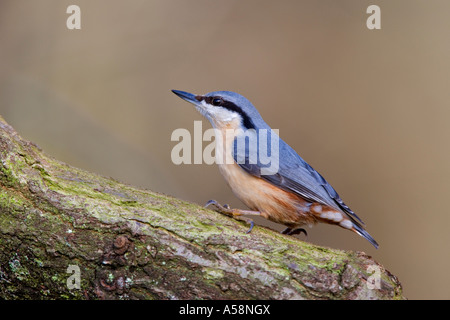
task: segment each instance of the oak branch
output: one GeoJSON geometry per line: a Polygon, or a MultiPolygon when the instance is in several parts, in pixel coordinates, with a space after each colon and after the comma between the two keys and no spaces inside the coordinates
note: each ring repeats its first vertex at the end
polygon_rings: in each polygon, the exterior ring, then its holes
{"type": "Polygon", "coordinates": [[[71,166],[50,157],[34,144],[23,139],[0,116],[0,146],[1,150],[0,177],[0,297],[4,299],[402,299],[402,288],[396,277],[364,253],[338,250],[313,245],[262,227],[257,227],[249,234],[245,234],[248,226],[200,206],[158,193],[133,187],[71,166]]]}

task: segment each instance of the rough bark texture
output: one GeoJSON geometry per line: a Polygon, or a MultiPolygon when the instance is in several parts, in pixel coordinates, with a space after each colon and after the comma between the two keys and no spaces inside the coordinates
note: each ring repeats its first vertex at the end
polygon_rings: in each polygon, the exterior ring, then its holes
{"type": "Polygon", "coordinates": [[[276,299],[403,299],[400,282],[382,266],[363,253],[349,252],[316,246],[262,227],[255,227],[251,234],[245,234],[248,226],[197,205],[157,193],[132,187],[113,180],[75,168],[47,156],[34,144],[24,140],[0,116],[0,143],[1,153],[0,178],[0,297],[6,299],[276,299]],[[70,287],[76,274],[67,271],[69,266],[80,267],[80,289],[70,287]],[[368,282],[375,277],[374,270],[379,270],[380,288],[370,289],[368,282]]]}

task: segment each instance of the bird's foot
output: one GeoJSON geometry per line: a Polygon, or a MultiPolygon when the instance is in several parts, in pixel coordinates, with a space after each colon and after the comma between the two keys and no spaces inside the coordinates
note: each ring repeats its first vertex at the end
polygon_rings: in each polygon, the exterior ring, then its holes
{"type": "Polygon", "coordinates": [[[281,232],[282,234],[291,235],[295,235],[299,234],[304,233],[306,237],[308,236],[307,231],[303,228],[291,228],[287,227],[286,229],[281,232]]]}
{"type": "Polygon", "coordinates": [[[230,206],[226,204],[222,206],[223,205],[219,204],[216,200],[210,200],[205,204],[205,208],[209,208],[215,211],[223,214],[229,216],[233,217],[234,216],[233,211],[230,207],[230,206]]]}
{"type": "Polygon", "coordinates": [[[259,212],[236,209],[234,209],[230,208],[230,206],[226,204],[222,206],[217,201],[213,200],[209,200],[205,205],[205,208],[209,208],[219,213],[226,215],[235,219],[239,221],[243,221],[250,225],[250,229],[245,232],[249,234],[252,230],[254,226],[254,221],[251,219],[243,216],[241,215],[248,214],[255,214],[259,215],[260,213],[259,212]]]}

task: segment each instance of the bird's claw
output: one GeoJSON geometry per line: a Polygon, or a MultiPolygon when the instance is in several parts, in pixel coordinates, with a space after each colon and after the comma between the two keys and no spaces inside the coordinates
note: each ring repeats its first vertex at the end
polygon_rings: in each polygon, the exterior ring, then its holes
{"type": "Polygon", "coordinates": [[[247,222],[251,225],[250,226],[249,230],[246,231],[246,234],[249,234],[252,230],[254,226],[254,221],[250,219],[249,218],[247,222]]]}
{"type": "Polygon", "coordinates": [[[227,205],[222,206],[215,200],[210,200],[205,204],[205,208],[209,208],[215,211],[229,216],[233,216],[233,214],[231,208],[227,205]]]}
{"type": "Polygon", "coordinates": [[[295,235],[299,234],[304,233],[306,237],[308,236],[307,231],[303,228],[295,228],[293,229],[288,227],[280,233],[290,235],[295,235]]]}
{"type": "Polygon", "coordinates": [[[222,205],[221,205],[215,200],[210,200],[205,204],[205,208],[209,208],[215,211],[220,213],[231,217],[237,220],[246,222],[246,223],[250,224],[250,228],[246,231],[246,234],[250,233],[252,230],[254,226],[254,222],[252,219],[245,217],[241,216],[240,214],[236,214],[233,209],[232,210],[228,204],[222,205]]]}

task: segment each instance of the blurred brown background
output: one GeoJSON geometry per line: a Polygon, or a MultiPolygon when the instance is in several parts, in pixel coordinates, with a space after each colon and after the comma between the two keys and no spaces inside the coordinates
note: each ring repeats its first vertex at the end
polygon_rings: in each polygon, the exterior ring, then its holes
{"type": "MultiPolygon", "coordinates": [[[[289,1],[127,0],[117,1],[1,0],[0,8],[0,114],[26,138],[35,142],[51,155],[73,165],[132,184],[201,204],[212,198],[232,206],[243,207],[230,191],[214,165],[173,165],[170,151],[176,143],[170,140],[172,131],[178,128],[193,130],[193,121],[203,119],[192,106],[172,94],[170,88],[199,93],[220,90],[236,91],[249,98],[272,127],[335,187],[345,201],[365,222],[369,231],[381,245],[377,251],[365,240],[340,228],[321,225],[309,230],[308,241],[336,248],[365,251],[400,278],[406,297],[414,299],[450,299],[449,211],[447,205],[450,189],[450,89],[450,2],[433,0],[363,1],[359,0],[289,1]],[[381,30],[368,31],[366,9],[371,3],[381,6],[381,30]],[[66,9],[72,3],[81,7],[81,30],[68,30],[66,9]]],[[[204,119],[203,129],[211,127],[204,119]]]]}

